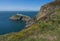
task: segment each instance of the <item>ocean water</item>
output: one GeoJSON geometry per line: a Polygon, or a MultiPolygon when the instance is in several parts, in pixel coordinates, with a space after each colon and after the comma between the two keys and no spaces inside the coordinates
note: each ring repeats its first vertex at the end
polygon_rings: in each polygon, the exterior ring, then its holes
{"type": "Polygon", "coordinates": [[[19,21],[11,21],[9,18],[14,15],[18,13],[21,14],[27,15],[31,17],[32,18],[39,12],[37,11],[0,11],[0,34],[6,34],[12,32],[16,32],[20,31],[25,27],[26,23],[27,22],[19,21]]]}

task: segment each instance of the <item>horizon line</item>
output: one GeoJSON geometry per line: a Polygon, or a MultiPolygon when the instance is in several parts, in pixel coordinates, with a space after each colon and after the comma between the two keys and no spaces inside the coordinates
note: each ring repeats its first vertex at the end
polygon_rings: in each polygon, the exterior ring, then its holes
{"type": "MultiPolygon", "coordinates": [[[[23,11],[39,11],[39,10],[23,10],[23,11]]],[[[6,10],[6,11],[14,11],[14,10],[6,10]]],[[[5,11],[5,10],[1,10],[1,11],[5,11]]],[[[20,11],[22,11],[21,9],[20,11]]],[[[15,11],[17,11],[15,10],[15,11]]],[[[18,11],[19,11],[19,10],[18,11]]]]}

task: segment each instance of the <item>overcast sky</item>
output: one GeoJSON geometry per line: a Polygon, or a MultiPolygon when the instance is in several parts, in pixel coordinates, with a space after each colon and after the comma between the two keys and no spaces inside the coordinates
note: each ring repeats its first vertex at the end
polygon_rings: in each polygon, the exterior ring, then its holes
{"type": "Polygon", "coordinates": [[[51,0],[0,0],[0,11],[38,11],[39,10],[41,6],[47,3],[53,1],[51,0]]]}

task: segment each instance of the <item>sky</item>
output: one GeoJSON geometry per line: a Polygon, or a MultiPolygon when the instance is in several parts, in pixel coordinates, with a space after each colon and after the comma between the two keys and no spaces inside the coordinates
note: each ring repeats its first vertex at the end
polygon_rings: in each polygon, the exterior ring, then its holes
{"type": "Polygon", "coordinates": [[[52,2],[54,0],[0,0],[0,11],[36,11],[40,10],[41,6],[48,3],[48,2],[52,2]]]}

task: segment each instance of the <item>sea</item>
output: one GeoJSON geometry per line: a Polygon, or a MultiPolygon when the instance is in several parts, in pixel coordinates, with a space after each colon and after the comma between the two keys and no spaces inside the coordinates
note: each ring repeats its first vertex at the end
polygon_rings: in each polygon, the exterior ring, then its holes
{"type": "Polygon", "coordinates": [[[18,32],[25,28],[26,22],[22,21],[13,21],[9,19],[10,17],[17,14],[17,13],[26,15],[31,17],[32,18],[39,12],[37,11],[0,11],[0,35],[10,33],[14,32],[18,32]]]}

